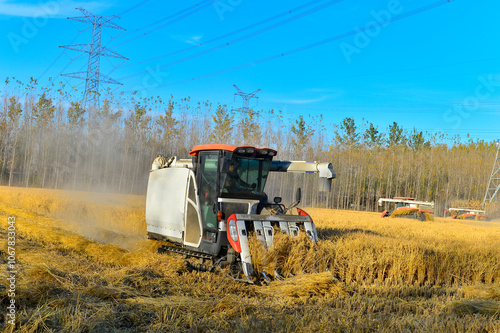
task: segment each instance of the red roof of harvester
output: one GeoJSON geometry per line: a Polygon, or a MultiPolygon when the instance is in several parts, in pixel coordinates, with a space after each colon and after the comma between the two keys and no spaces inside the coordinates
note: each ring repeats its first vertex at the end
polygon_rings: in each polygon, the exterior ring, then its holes
{"type": "Polygon", "coordinates": [[[204,145],[200,145],[194,146],[190,153],[188,154],[195,156],[197,156],[200,151],[218,150],[222,150],[234,152],[236,149],[241,148],[253,148],[257,151],[265,149],[271,151],[275,152],[275,156],[277,153],[277,151],[273,149],[265,148],[258,148],[250,146],[237,146],[222,144],[206,144],[204,145]]]}

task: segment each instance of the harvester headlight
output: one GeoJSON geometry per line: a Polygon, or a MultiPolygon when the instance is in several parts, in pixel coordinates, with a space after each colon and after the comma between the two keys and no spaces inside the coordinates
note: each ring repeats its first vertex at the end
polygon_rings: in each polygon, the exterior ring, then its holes
{"type": "Polygon", "coordinates": [[[231,238],[234,242],[238,242],[238,233],[236,225],[235,220],[231,219],[228,223],[228,230],[231,238]]]}
{"type": "Polygon", "coordinates": [[[246,153],[253,154],[255,151],[255,149],[253,148],[247,148],[246,151],[246,153]]]}
{"type": "Polygon", "coordinates": [[[258,152],[262,155],[267,155],[268,154],[268,150],[263,149],[258,152]]]}

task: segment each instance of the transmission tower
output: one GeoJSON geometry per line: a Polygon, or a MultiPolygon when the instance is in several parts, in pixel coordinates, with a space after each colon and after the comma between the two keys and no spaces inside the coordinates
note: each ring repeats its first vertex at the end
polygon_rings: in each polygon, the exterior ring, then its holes
{"type": "Polygon", "coordinates": [[[100,83],[117,84],[122,84],[117,81],[101,73],[100,72],[100,60],[101,56],[110,57],[127,60],[129,59],[101,45],[101,32],[102,28],[109,28],[123,30],[127,30],[122,27],[110,21],[119,17],[115,15],[99,16],[94,14],[83,8],[75,8],[82,12],[85,16],[75,17],[68,17],[68,19],[74,20],[92,25],[92,38],[90,44],[79,44],[60,46],[62,48],[83,52],[89,54],[87,71],[63,74],[60,75],[85,80],[85,88],[83,102],[84,108],[96,108],[100,106],[99,97],[99,89],[100,83]]]}
{"type": "Polygon", "coordinates": [[[237,96],[241,96],[243,100],[243,105],[241,108],[237,109],[233,109],[233,110],[237,110],[241,112],[248,113],[249,111],[249,102],[251,98],[254,98],[258,100],[258,97],[255,96],[261,89],[256,90],[251,93],[244,93],[239,87],[234,84],[233,86],[235,87],[237,91],[238,92],[233,95],[237,96]]]}
{"type": "Polygon", "coordinates": [[[486,191],[482,206],[484,210],[484,208],[486,203],[491,203],[499,191],[500,189],[500,156],[499,158],[500,146],[498,139],[497,144],[498,147],[495,160],[493,166],[492,172],[490,178],[486,191]]]}

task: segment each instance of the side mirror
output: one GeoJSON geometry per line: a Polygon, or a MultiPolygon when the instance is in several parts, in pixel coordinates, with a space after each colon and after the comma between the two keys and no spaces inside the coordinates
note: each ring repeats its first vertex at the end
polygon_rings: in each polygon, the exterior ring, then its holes
{"type": "Polygon", "coordinates": [[[275,204],[277,204],[281,203],[282,199],[281,197],[274,197],[273,201],[274,201],[275,204]]]}

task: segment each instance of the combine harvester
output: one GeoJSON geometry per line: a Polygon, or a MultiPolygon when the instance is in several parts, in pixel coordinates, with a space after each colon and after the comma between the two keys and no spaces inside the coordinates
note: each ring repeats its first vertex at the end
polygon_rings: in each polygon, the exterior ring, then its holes
{"type": "MultiPolygon", "coordinates": [[[[298,215],[291,215],[291,209],[299,204],[301,198],[300,187],[297,191],[296,201],[289,207],[282,205],[280,197],[275,197],[272,203],[267,202],[267,197],[264,191],[269,172],[315,173],[319,175],[319,191],[330,191],[335,174],[331,163],[320,163],[308,161],[273,161],[276,151],[271,149],[217,144],[195,146],[190,153],[193,159],[178,159],[174,156],[167,160],[161,154],[154,160],[149,178],[146,203],[146,217],[148,238],[165,242],[157,251],[179,253],[188,258],[198,258],[200,263],[192,268],[203,271],[212,271],[218,267],[229,267],[229,273],[232,278],[249,282],[259,281],[260,277],[269,280],[268,275],[264,272],[256,274],[250,253],[249,238],[255,236],[265,248],[272,249],[275,229],[294,238],[303,233],[316,243],[318,239],[316,229],[311,217],[304,211],[297,208],[298,215]]],[[[279,272],[275,271],[270,276],[280,280],[279,272]]]]}
{"type": "Polygon", "coordinates": [[[477,210],[469,208],[449,208],[447,211],[448,214],[450,214],[452,219],[478,220],[486,220],[486,214],[484,210],[477,210]]]}
{"type": "Polygon", "coordinates": [[[413,198],[405,197],[396,197],[392,198],[379,198],[378,203],[379,208],[383,207],[384,210],[381,217],[394,217],[409,218],[418,219],[422,221],[426,221],[433,220],[434,206],[434,202],[417,201],[413,198]]]}

